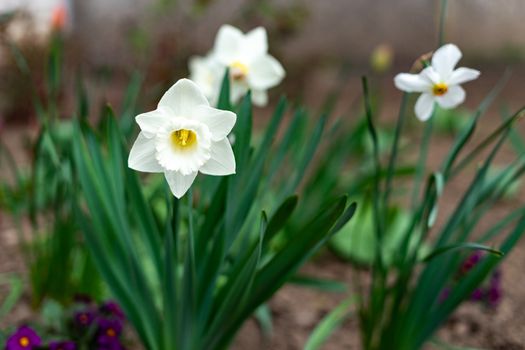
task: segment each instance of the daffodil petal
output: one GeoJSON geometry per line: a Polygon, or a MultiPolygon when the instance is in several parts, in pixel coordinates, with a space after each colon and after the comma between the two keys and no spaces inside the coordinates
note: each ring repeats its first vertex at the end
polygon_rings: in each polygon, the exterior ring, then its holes
{"type": "Polygon", "coordinates": [[[244,38],[244,43],[246,46],[246,50],[250,52],[254,57],[259,55],[263,55],[267,53],[268,49],[268,44],[267,33],[264,27],[257,27],[246,34],[244,38]]]}
{"type": "Polygon", "coordinates": [[[247,85],[241,82],[232,82],[231,86],[230,97],[232,103],[238,103],[245,95],[248,91],[248,89],[249,89],[247,85]]]}
{"type": "Polygon", "coordinates": [[[219,61],[224,64],[227,65],[231,64],[237,55],[243,42],[244,38],[244,34],[238,29],[230,25],[227,24],[220,27],[214,45],[214,53],[219,61]]]}
{"type": "Polygon", "coordinates": [[[273,57],[270,55],[267,54],[259,56],[252,61],[249,68],[248,83],[251,88],[259,90],[264,90],[276,86],[281,82],[285,75],[285,71],[281,64],[273,57]]]}
{"type": "Polygon", "coordinates": [[[156,134],[158,130],[164,127],[169,121],[169,112],[165,114],[161,109],[158,109],[153,111],[137,115],[135,119],[145,137],[150,138],[156,134]]]}
{"type": "Polygon", "coordinates": [[[225,73],[226,67],[220,64],[212,54],[210,54],[204,57],[196,56],[191,57],[189,61],[190,80],[197,84],[203,93],[209,100],[211,104],[215,104],[217,100],[222,79],[225,73]]]}
{"type": "Polygon", "coordinates": [[[423,93],[418,99],[415,105],[415,113],[418,119],[422,121],[425,121],[429,119],[432,115],[432,114],[434,107],[434,97],[429,93],[423,93]]]}
{"type": "Polygon", "coordinates": [[[439,74],[443,79],[447,79],[450,75],[461,58],[462,54],[458,47],[453,44],[446,44],[441,47],[435,51],[432,57],[432,66],[439,74]]]}
{"type": "Polygon", "coordinates": [[[429,83],[429,89],[431,89],[433,85],[441,83],[443,83],[443,80],[439,73],[432,67],[431,66],[423,69],[420,73],[421,78],[425,80],[429,83]]]}
{"type": "Polygon", "coordinates": [[[129,168],[139,171],[153,173],[160,172],[164,171],[162,167],[158,162],[155,156],[156,149],[155,148],[155,139],[146,137],[142,131],[138,136],[136,140],[131,149],[128,160],[128,164],[129,168]]]}
{"type": "Polygon", "coordinates": [[[171,191],[175,197],[180,198],[186,193],[191,186],[197,176],[197,172],[192,173],[188,175],[182,175],[181,173],[174,171],[166,171],[165,174],[166,181],[167,181],[171,191]]]}
{"type": "Polygon", "coordinates": [[[477,70],[463,67],[460,67],[452,72],[447,81],[447,84],[452,85],[456,85],[471,81],[478,78],[480,74],[481,73],[477,70]]]}
{"type": "Polygon", "coordinates": [[[267,105],[268,101],[268,95],[266,91],[264,90],[252,90],[252,101],[254,104],[255,105],[259,106],[263,106],[267,105]]]}
{"type": "Polygon", "coordinates": [[[188,118],[191,117],[192,110],[197,106],[209,106],[209,102],[196,84],[188,79],[181,79],[171,87],[162,97],[158,105],[159,108],[169,109],[175,116],[188,118]]]}
{"type": "Polygon", "coordinates": [[[441,96],[437,96],[436,99],[437,103],[443,108],[448,109],[456,107],[464,101],[466,96],[465,90],[460,86],[450,86],[447,93],[441,96]]]}
{"type": "Polygon", "coordinates": [[[195,109],[195,114],[194,118],[199,121],[207,125],[212,134],[211,139],[214,141],[218,141],[224,139],[231,131],[236,121],[236,114],[230,111],[221,110],[214,108],[205,106],[201,106],[195,109]]]}
{"type": "Polygon", "coordinates": [[[420,74],[400,73],[395,76],[394,81],[396,87],[401,90],[407,92],[425,92],[431,90],[432,84],[420,74]]]}
{"type": "Polygon", "coordinates": [[[234,154],[231,145],[227,138],[225,138],[217,142],[212,142],[211,153],[211,158],[200,168],[200,172],[210,175],[222,176],[227,175],[234,174],[236,167],[234,154]]]}

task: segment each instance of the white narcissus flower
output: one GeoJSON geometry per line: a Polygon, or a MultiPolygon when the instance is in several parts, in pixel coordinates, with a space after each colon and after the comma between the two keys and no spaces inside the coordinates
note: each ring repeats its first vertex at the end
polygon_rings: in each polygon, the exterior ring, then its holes
{"type": "Polygon", "coordinates": [[[224,66],[229,67],[232,82],[231,87],[231,98],[234,103],[238,102],[243,95],[250,89],[252,92],[252,100],[254,104],[261,106],[266,105],[268,99],[267,90],[279,84],[285,76],[285,72],[281,64],[272,56],[268,54],[268,43],[266,30],[260,26],[245,34],[238,29],[230,25],[223,25],[219,30],[215,42],[212,54],[217,61],[224,66]]]}
{"type": "Polygon", "coordinates": [[[210,107],[209,102],[195,83],[187,79],[181,79],[168,90],[161,99],[156,110],[138,115],[135,119],[141,130],[130,152],[128,166],[134,170],[153,173],[163,172],[172,192],[177,198],[181,198],[188,190],[199,172],[210,175],[223,176],[235,173],[235,158],[230,144],[227,138],[236,121],[236,116],[233,112],[221,110],[210,107]]]}
{"type": "Polygon", "coordinates": [[[432,57],[431,65],[425,68],[418,74],[414,74],[402,73],[395,76],[394,81],[397,88],[403,91],[410,92],[417,92],[422,93],[418,99],[415,106],[415,111],[416,115],[420,120],[425,121],[431,117],[434,107],[435,101],[441,107],[445,109],[450,109],[455,107],[462,103],[465,99],[465,91],[460,84],[476,79],[481,73],[476,70],[462,67],[455,69],[456,65],[462,56],[461,52],[458,47],[452,44],[446,44],[435,51],[432,57]]]}
{"type": "Polygon", "coordinates": [[[209,54],[203,57],[197,56],[190,58],[189,65],[190,79],[198,85],[205,96],[209,99],[210,103],[214,105],[217,103],[223,76],[225,71],[225,67],[217,61],[213,54],[209,54]]]}
{"type": "Polygon", "coordinates": [[[6,9],[12,11],[19,11],[24,13],[28,16],[15,17],[8,25],[6,31],[8,37],[14,41],[20,41],[29,36],[33,39],[42,40],[46,40],[52,32],[58,30],[64,33],[69,32],[72,28],[73,22],[71,5],[71,0],[8,0],[4,5],[4,0],[0,0],[0,14],[6,9]]]}
{"type": "Polygon", "coordinates": [[[20,6],[20,0],[2,0],[0,3],[0,15],[9,14],[12,12],[16,11],[20,6]]]}

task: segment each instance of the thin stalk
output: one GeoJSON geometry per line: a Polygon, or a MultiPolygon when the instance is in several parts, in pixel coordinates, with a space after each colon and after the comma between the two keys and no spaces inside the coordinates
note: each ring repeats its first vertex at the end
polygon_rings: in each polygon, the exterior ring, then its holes
{"type": "Polygon", "coordinates": [[[195,264],[195,242],[193,224],[193,195],[191,186],[187,193],[188,205],[188,229],[189,249],[191,268],[192,278],[194,282],[197,281],[197,276],[195,264]]]}
{"type": "MultiPolygon", "coordinates": [[[[429,120],[427,121],[421,146],[421,151],[419,155],[419,158],[416,171],[416,175],[413,189],[411,205],[412,211],[414,211],[419,196],[421,183],[426,165],[426,162],[428,154],[428,147],[433,126],[433,120],[435,113],[435,109],[429,120]]],[[[442,46],[444,42],[446,13],[447,13],[448,0],[442,0],[441,3],[438,36],[438,48],[442,46]]]]}
{"type": "MultiPolygon", "coordinates": [[[[387,321],[386,329],[382,330],[382,336],[387,339],[385,344],[381,339],[381,346],[385,345],[390,348],[393,344],[388,342],[397,338],[398,326],[396,322],[397,318],[403,298],[408,288],[417,257],[418,248],[415,249],[411,257],[405,259],[405,255],[408,250],[410,243],[410,239],[419,220],[424,217],[428,205],[434,201],[436,194],[432,189],[432,182],[427,188],[422,203],[417,207],[421,184],[424,176],[428,154],[428,150],[433,128],[433,114],[426,124],[422,141],[414,180],[414,184],[411,201],[411,207],[413,215],[411,224],[406,233],[402,246],[403,257],[401,261],[402,273],[398,277],[396,285],[394,289],[394,298],[392,308],[389,315],[391,317],[387,321]]],[[[439,21],[438,38],[438,47],[442,46],[444,42],[445,28],[445,21],[447,10],[448,0],[442,0],[441,5],[439,21]]],[[[395,168],[395,160],[397,148],[397,143],[398,131],[402,128],[399,124],[403,121],[400,114],[396,131],[395,140],[389,166],[389,171],[395,168]]],[[[391,183],[391,178],[388,176],[385,192],[383,199],[383,205],[387,206],[391,183]]],[[[420,221],[423,225],[423,231],[428,230],[427,219],[420,221]]],[[[420,242],[424,239],[425,232],[422,232],[419,238],[420,242]]],[[[401,104],[401,111],[404,107],[406,94],[401,104]]]]}
{"type": "Polygon", "coordinates": [[[446,15],[447,11],[448,4],[448,0],[442,0],[441,3],[441,7],[439,24],[438,43],[438,47],[442,46],[444,43],[444,37],[445,33],[444,32],[446,15]]]}
{"type": "Polygon", "coordinates": [[[362,82],[364,97],[365,109],[368,125],[369,132],[372,139],[374,160],[374,175],[373,197],[374,215],[376,223],[375,224],[375,229],[377,245],[376,254],[376,260],[382,270],[383,265],[381,251],[381,246],[383,231],[384,230],[382,210],[381,204],[379,200],[381,175],[381,166],[379,158],[378,140],[376,131],[372,119],[372,113],[367,79],[363,76],[362,82]]]}
{"type": "Polygon", "coordinates": [[[374,347],[380,336],[384,308],[386,295],[386,272],[382,255],[382,243],[385,226],[383,221],[386,216],[380,202],[381,166],[379,156],[378,142],[377,133],[373,123],[368,84],[366,77],[362,77],[362,81],[365,109],[368,128],[373,144],[374,166],[373,199],[375,227],[375,236],[376,240],[375,255],[372,274],[372,283],[370,287],[370,304],[369,308],[370,316],[367,320],[371,326],[368,332],[364,331],[364,346],[368,349],[374,347]]]}
{"type": "MultiPolygon", "coordinates": [[[[165,234],[172,234],[173,236],[174,247],[173,251],[174,255],[173,258],[175,274],[174,281],[174,293],[173,297],[175,300],[175,305],[179,305],[179,303],[182,297],[181,294],[181,286],[182,284],[178,274],[178,270],[180,261],[180,232],[179,228],[180,218],[180,202],[177,197],[173,196],[171,222],[171,232],[169,231],[165,234]]],[[[176,345],[178,340],[181,336],[181,329],[177,316],[176,320],[176,324],[179,326],[173,331],[175,334],[174,339],[176,345]]],[[[168,350],[171,345],[170,340],[165,346],[167,346],[165,350],[168,350]]],[[[167,193],[168,199],[172,195],[169,189],[167,189],[167,193]]]]}
{"type": "Polygon", "coordinates": [[[191,278],[191,285],[190,287],[192,291],[191,301],[191,314],[190,318],[191,322],[190,331],[192,333],[182,336],[188,336],[190,339],[191,348],[198,347],[195,343],[196,343],[196,331],[197,327],[196,320],[196,315],[198,314],[197,307],[197,295],[196,293],[199,289],[198,284],[196,264],[195,253],[195,237],[193,225],[193,192],[191,187],[190,187],[187,194],[188,206],[188,233],[189,255],[190,261],[189,259],[191,278]]]}
{"type": "Polygon", "coordinates": [[[395,167],[397,160],[397,156],[399,145],[400,136],[403,128],[405,119],[407,102],[408,100],[408,94],[404,93],[403,95],[397,122],[395,132],[393,143],[387,170],[385,191],[383,197],[383,208],[385,208],[385,212],[387,212],[389,198],[391,191],[393,176],[395,171],[395,167]]]}
{"type": "Polygon", "coordinates": [[[411,204],[412,212],[414,212],[417,205],[420,192],[421,183],[423,179],[425,171],[428,154],[429,145],[432,133],[433,127],[433,120],[434,115],[433,114],[426,123],[423,137],[421,141],[419,157],[417,164],[416,171],[413,188],[411,200],[411,204]]]}

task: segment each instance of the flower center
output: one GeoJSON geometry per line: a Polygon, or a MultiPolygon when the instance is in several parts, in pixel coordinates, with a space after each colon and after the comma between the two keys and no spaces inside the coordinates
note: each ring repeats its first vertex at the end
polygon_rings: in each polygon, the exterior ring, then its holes
{"type": "Polygon", "coordinates": [[[197,141],[197,136],[195,132],[191,130],[185,129],[178,129],[180,130],[173,131],[170,136],[171,143],[174,148],[181,149],[185,149],[191,147],[195,145],[197,141]]]}
{"type": "Polygon", "coordinates": [[[29,346],[30,345],[30,341],[29,341],[28,337],[27,337],[24,336],[19,339],[19,343],[23,348],[24,346],[24,348],[29,346]]]}
{"type": "Polygon", "coordinates": [[[244,80],[248,73],[248,67],[244,64],[238,61],[234,61],[230,66],[230,74],[233,80],[237,81],[244,80]]]}
{"type": "Polygon", "coordinates": [[[437,96],[441,96],[448,92],[448,88],[447,84],[443,83],[438,83],[433,86],[433,94],[437,96]]]}
{"type": "Polygon", "coordinates": [[[107,329],[106,334],[110,337],[115,337],[116,335],[115,329],[114,331],[112,328],[108,328],[110,329],[107,329]]]}
{"type": "Polygon", "coordinates": [[[79,317],[80,321],[82,324],[86,324],[88,321],[88,316],[85,314],[81,314],[79,317]]]}

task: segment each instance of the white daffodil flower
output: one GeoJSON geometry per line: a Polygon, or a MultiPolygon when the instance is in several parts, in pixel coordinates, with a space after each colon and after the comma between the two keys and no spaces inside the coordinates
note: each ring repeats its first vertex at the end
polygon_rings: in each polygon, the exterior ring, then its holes
{"type": "Polygon", "coordinates": [[[229,67],[232,84],[231,85],[231,98],[234,103],[238,102],[245,93],[250,89],[252,92],[252,99],[253,103],[259,106],[263,106],[267,104],[268,99],[267,90],[279,84],[285,76],[285,72],[281,64],[272,56],[268,54],[268,43],[266,29],[259,27],[245,34],[238,29],[230,25],[223,25],[218,32],[213,49],[212,55],[219,63],[225,67],[229,67]]]}
{"type": "Polygon", "coordinates": [[[213,54],[209,54],[203,57],[197,56],[190,58],[189,65],[190,79],[198,85],[203,93],[209,100],[212,105],[216,104],[219,96],[222,79],[225,71],[225,67],[217,61],[213,54]]]}
{"type": "Polygon", "coordinates": [[[20,6],[20,0],[4,0],[0,2],[0,15],[9,14],[17,10],[20,6]]]}
{"type": "Polygon", "coordinates": [[[476,70],[462,67],[455,69],[456,65],[462,56],[461,52],[458,47],[452,44],[446,44],[434,52],[431,62],[431,65],[425,68],[418,74],[414,74],[402,73],[395,76],[394,81],[397,88],[403,91],[410,92],[417,92],[422,93],[415,105],[415,113],[419,120],[426,121],[431,117],[434,107],[435,101],[441,107],[445,109],[450,109],[455,107],[462,103],[465,99],[465,91],[460,84],[476,79],[481,73],[476,70]]]}
{"type": "Polygon", "coordinates": [[[71,5],[71,0],[0,0],[0,14],[4,11],[15,11],[24,13],[27,16],[18,16],[8,23],[6,30],[6,34],[9,39],[18,42],[29,36],[33,39],[40,40],[47,40],[50,34],[57,30],[63,33],[67,33],[71,31],[73,24],[71,5]]]}
{"type": "Polygon", "coordinates": [[[188,190],[199,172],[205,174],[219,176],[235,174],[235,158],[230,144],[227,138],[236,121],[236,115],[232,112],[212,108],[204,95],[195,83],[187,79],[181,79],[170,88],[161,99],[156,110],[138,115],[135,119],[141,130],[130,152],[127,166],[138,171],[154,173],[163,172],[172,192],[177,198],[181,198],[188,190]]]}

